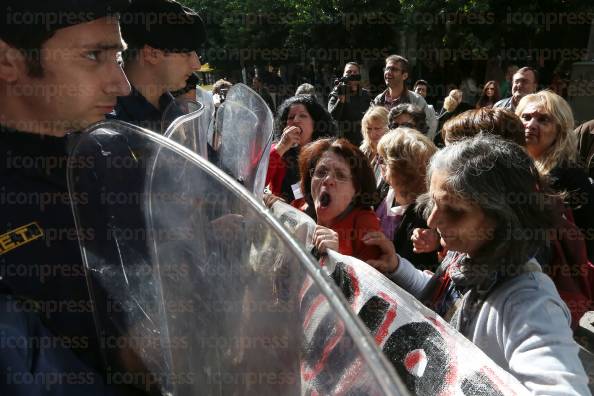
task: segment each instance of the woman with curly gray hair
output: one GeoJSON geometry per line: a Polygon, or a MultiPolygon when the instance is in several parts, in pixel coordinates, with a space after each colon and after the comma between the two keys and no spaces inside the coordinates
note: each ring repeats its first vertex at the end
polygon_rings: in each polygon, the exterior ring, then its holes
{"type": "MultiPolygon", "coordinates": [[[[428,133],[428,127],[426,123],[425,113],[419,107],[406,103],[405,104],[401,104],[391,109],[388,115],[388,125],[391,130],[400,127],[406,127],[414,129],[424,134],[428,133]]],[[[431,140],[434,137],[430,136],[431,140]]]]}
{"type": "Polygon", "coordinates": [[[547,194],[547,187],[531,159],[520,146],[493,136],[479,135],[447,147],[433,156],[428,169],[429,191],[422,200],[428,217],[428,225],[437,230],[448,253],[434,275],[416,269],[410,262],[395,253],[391,242],[377,233],[367,234],[366,243],[380,246],[385,255],[380,267],[392,280],[411,293],[447,320],[498,364],[513,375],[535,394],[559,395],[588,394],[587,377],[578,356],[578,345],[574,342],[570,325],[570,312],[560,297],[552,280],[543,272],[536,257],[546,246],[548,236],[553,224],[555,197],[547,194]]]}

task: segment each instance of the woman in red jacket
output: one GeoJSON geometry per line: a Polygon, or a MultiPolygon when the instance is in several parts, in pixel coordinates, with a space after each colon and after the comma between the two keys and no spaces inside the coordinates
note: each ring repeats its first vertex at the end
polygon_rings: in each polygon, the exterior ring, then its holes
{"type": "Polygon", "coordinates": [[[279,109],[275,125],[275,131],[277,142],[272,147],[266,180],[266,184],[273,195],[277,196],[290,203],[303,197],[300,187],[300,178],[297,158],[302,147],[318,138],[332,136],[336,134],[335,124],[326,109],[311,95],[297,95],[286,100],[279,109]]]}
{"type": "Polygon", "coordinates": [[[299,157],[299,166],[301,177],[301,186],[307,206],[305,210],[318,224],[314,233],[314,243],[319,252],[323,253],[328,249],[335,250],[342,254],[353,256],[365,261],[379,259],[381,252],[376,246],[363,244],[362,239],[367,232],[380,230],[379,220],[370,207],[377,198],[374,174],[368,160],[360,150],[345,139],[330,139],[316,141],[304,147],[299,157]]]}

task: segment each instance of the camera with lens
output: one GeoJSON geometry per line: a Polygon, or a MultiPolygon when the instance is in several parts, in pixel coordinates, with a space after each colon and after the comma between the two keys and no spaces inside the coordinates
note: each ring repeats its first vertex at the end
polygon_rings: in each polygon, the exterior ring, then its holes
{"type": "Polygon", "coordinates": [[[221,88],[220,91],[219,95],[220,97],[220,103],[222,104],[226,99],[226,98],[229,88],[221,88]]]}
{"type": "Polygon", "coordinates": [[[353,74],[353,75],[344,76],[340,78],[335,79],[334,84],[334,86],[336,86],[338,96],[343,96],[347,94],[347,86],[348,82],[353,81],[361,81],[361,75],[357,74],[353,74]]]}

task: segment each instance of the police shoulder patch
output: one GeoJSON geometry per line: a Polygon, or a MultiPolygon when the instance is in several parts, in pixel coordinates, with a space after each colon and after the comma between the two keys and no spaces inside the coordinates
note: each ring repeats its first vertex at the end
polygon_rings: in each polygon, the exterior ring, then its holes
{"type": "Polygon", "coordinates": [[[37,222],[31,222],[31,223],[24,225],[0,235],[0,255],[2,255],[17,248],[33,241],[43,236],[43,231],[37,222]]]}

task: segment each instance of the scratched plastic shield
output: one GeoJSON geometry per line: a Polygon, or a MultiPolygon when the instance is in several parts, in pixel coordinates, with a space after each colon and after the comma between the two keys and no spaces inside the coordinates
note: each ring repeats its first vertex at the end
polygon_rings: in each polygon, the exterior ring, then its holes
{"type": "Polygon", "coordinates": [[[200,126],[201,130],[207,131],[207,141],[211,142],[212,131],[214,127],[215,104],[214,103],[213,97],[211,92],[205,90],[198,85],[196,88],[196,102],[200,103],[204,107],[204,111],[200,119],[200,126]]]}
{"type": "Polygon", "coordinates": [[[235,84],[229,90],[224,101],[217,110],[211,140],[211,144],[217,153],[215,164],[243,185],[257,197],[262,197],[268,164],[269,154],[272,142],[273,128],[273,116],[265,101],[254,91],[244,84],[235,84]]]}
{"type": "Polygon", "coordinates": [[[204,118],[209,118],[205,111],[205,106],[199,102],[182,99],[177,98],[175,101],[171,102],[163,113],[163,135],[196,153],[204,158],[207,157],[208,124],[204,126],[204,118]]]}
{"type": "Polygon", "coordinates": [[[72,155],[93,158],[93,168],[72,168],[69,172],[69,186],[72,196],[85,192],[96,197],[73,203],[77,229],[95,229],[95,238],[80,238],[88,282],[93,297],[96,323],[101,334],[124,338],[123,342],[104,353],[109,365],[120,370],[141,373],[152,382],[152,390],[161,394],[184,395],[306,395],[339,394],[390,395],[408,394],[395,372],[331,280],[250,192],[221,170],[189,150],[157,134],[112,122],[98,124],[83,135],[72,155]],[[139,158],[126,149],[127,140],[143,142],[145,157],[139,158]],[[114,163],[127,165],[114,173],[114,163]],[[148,341],[134,343],[130,339],[148,341]]]}

